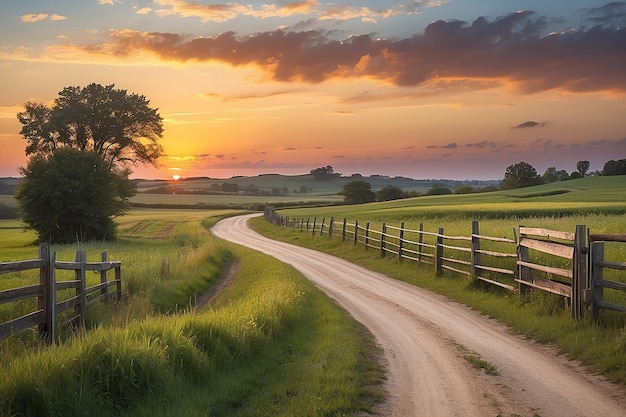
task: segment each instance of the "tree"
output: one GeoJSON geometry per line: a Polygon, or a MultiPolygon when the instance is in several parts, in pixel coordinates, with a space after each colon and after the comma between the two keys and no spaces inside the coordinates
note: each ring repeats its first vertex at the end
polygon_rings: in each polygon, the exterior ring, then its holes
{"type": "Polygon", "coordinates": [[[580,175],[581,178],[584,178],[590,167],[590,162],[588,161],[579,161],[577,164],[577,170],[580,175]]]}
{"type": "Polygon", "coordinates": [[[375,193],[371,190],[371,186],[368,182],[361,180],[357,180],[355,181],[351,181],[345,184],[342,190],[339,194],[344,195],[344,202],[347,204],[358,204],[371,202],[375,201],[376,197],[375,193]]]}
{"type": "Polygon", "coordinates": [[[19,168],[24,178],[16,195],[22,217],[27,227],[34,229],[42,240],[57,242],[83,241],[93,239],[115,239],[114,217],[123,214],[129,199],[136,191],[129,177],[131,164],[154,164],[163,151],[159,141],[163,132],[162,119],[157,110],[149,107],[149,101],[143,96],[116,89],[113,84],[104,87],[93,83],[85,87],[65,87],[51,106],[29,102],[25,104],[25,110],[16,115],[22,126],[20,133],[28,143],[25,150],[30,159],[26,168],[19,168]]]}
{"type": "Polygon", "coordinates": [[[149,100],[137,94],[128,94],[125,90],[115,89],[113,84],[106,86],[93,83],[83,87],[66,87],[61,91],[51,107],[42,104],[30,102],[25,104],[25,111],[18,113],[17,118],[23,126],[20,133],[28,142],[26,149],[26,155],[40,154],[46,156],[50,155],[59,148],[67,147],[81,151],[93,151],[106,161],[110,170],[119,165],[140,164],[156,165],[156,161],[163,152],[162,146],[158,142],[163,132],[162,119],[157,110],[149,107],[149,100]]]}
{"type": "Polygon", "coordinates": [[[626,159],[619,160],[610,160],[605,163],[603,168],[602,175],[605,176],[626,175],[626,159]]]}
{"type": "Polygon", "coordinates": [[[558,181],[557,171],[555,167],[548,167],[542,176],[542,179],[544,183],[553,183],[558,181]]]}
{"type": "Polygon", "coordinates": [[[40,154],[31,157],[26,168],[20,168],[20,173],[26,178],[18,184],[15,197],[22,219],[26,226],[35,230],[40,240],[55,243],[83,242],[89,240],[111,240],[115,238],[116,228],[113,218],[122,215],[128,207],[128,200],[135,192],[134,184],[128,179],[129,170],[109,170],[108,162],[92,151],[84,152],[65,147],[57,150],[47,156],[40,154]]]}
{"type": "Polygon", "coordinates": [[[519,163],[511,165],[506,169],[504,177],[500,184],[501,189],[510,189],[519,188],[541,184],[541,177],[538,176],[536,169],[526,162],[519,162],[519,163]]]}
{"type": "Polygon", "coordinates": [[[381,189],[376,192],[376,201],[389,201],[394,200],[401,199],[405,197],[403,190],[398,187],[391,185],[387,185],[381,189]]]}
{"type": "Polygon", "coordinates": [[[329,165],[325,167],[321,167],[311,170],[310,173],[314,178],[315,180],[324,181],[329,180],[334,172],[333,167],[329,165]]]}

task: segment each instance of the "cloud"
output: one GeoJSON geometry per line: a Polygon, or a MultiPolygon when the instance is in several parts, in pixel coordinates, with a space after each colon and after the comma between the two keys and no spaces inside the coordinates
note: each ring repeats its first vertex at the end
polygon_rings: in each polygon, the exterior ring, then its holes
{"type": "Polygon", "coordinates": [[[514,129],[532,128],[537,127],[542,127],[546,126],[546,122],[526,121],[511,128],[514,129]]]}
{"type": "Polygon", "coordinates": [[[494,149],[498,146],[497,145],[494,141],[490,141],[484,140],[483,141],[474,143],[469,143],[465,145],[466,147],[482,149],[488,148],[490,149],[494,149]]]}
{"type": "MultiPolygon", "coordinates": [[[[469,91],[501,86],[527,94],[555,89],[573,92],[597,92],[626,93],[626,80],[622,72],[626,65],[626,55],[623,51],[626,43],[626,28],[597,26],[547,34],[549,19],[529,11],[514,13],[491,20],[481,17],[470,23],[458,20],[433,22],[423,32],[404,39],[378,39],[369,34],[351,36],[340,40],[335,32],[312,30],[297,32],[281,29],[238,37],[234,32],[224,32],[217,36],[192,38],[186,35],[172,33],[142,32],[127,29],[109,31],[106,42],[83,45],[67,44],[60,55],[79,52],[91,56],[115,57],[126,62],[145,58],[147,53],[165,62],[215,62],[226,63],[235,67],[255,65],[275,81],[317,83],[339,78],[363,78],[381,81],[398,86],[429,86],[434,94],[460,82],[469,91]]],[[[213,13],[227,15],[243,5],[227,3],[213,6],[195,5],[200,8],[214,8],[213,13]]],[[[168,4],[189,8],[194,4],[168,0],[168,4]]]]}
{"type": "Polygon", "coordinates": [[[458,147],[457,143],[453,143],[455,142],[440,146],[434,145],[430,145],[426,147],[429,149],[454,149],[458,148],[458,147]]]}
{"type": "Polygon", "coordinates": [[[136,14],[143,15],[148,14],[153,11],[153,9],[149,7],[145,7],[138,9],[136,12],[136,14]]]}
{"type": "Polygon", "coordinates": [[[40,13],[36,14],[27,14],[21,16],[21,21],[27,23],[33,23],[45,20],[58,21],[67,19],[67,17],[58,14],[54,14],[50,15],[45,13],[40,13]]]}
{"type": "Polygon", "coordinates": [[[587,9],[584,13],[587,20],[593,25],[606,25],[618,27],[622,27],[626,26],[626,2],[611,2],[600,7],[587,9]]]}
{"type": "Polygon", "coordinates": [[[231,2],[216,4],[203,4],[182,0],[154,0],[155,4],[164,7],[155,11],[162,16],[198,17],[203,21],[223,22],[242,16],[264,19],[278,17],[287,17],[301,15],[315,15],[315,19],[308,19],[307,22],[326,20],[338,20],[342,21],[354,19],[359,19],[364,22],[375,22],[379,19],[384,19],[395,15],[415,13],[420,7],[433,7],[439,5],[439,2],[415,1],[407,5],[397,5],[391,8],[375,10],[365,7],[359,7],[348,4],[338,5],[334,3],[321,3],[316,0],[304,0],[282,3],[266,3],[256,8],[251,4],[243,4],[231,2]]]}

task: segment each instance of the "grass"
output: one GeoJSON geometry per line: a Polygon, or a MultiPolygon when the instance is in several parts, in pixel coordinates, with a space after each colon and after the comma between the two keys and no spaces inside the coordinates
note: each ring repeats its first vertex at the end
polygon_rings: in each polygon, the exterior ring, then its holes
{"type": "MultiPolygon", "coordinates": [[[[97,243],[80,246],[90,254],[106,249],[111,260],[122,260],[124,301],[113,306],[99,306],[90,311],[87,329],[78,333],[65,332],[63,340],[50,348],[39,346],[30,332],[2,341],[0,349],[0,415],[56,416],[60,415],[123,416],[218,415],[241,416],[319,416],[340,415],[355,416],[371,411],[384,396],[381,386],[385,373],[378,363],[379,350],[369,333],[292,268],[269,257],[221,242],[206,232],[208,227],[227,213],[141,210],[120,220],[120,241],[111,244],[97,243]],[[239,259],[239,271],[235,280],[207,309],[199,310],[189,305],[190,294],[213,283],[224,265],[233,258],[239,259]],[[201,282],[196,289],[190,282],[201,282]]],[[[64,260],[74,255],[75,245],[54,247],[64,260]]],[[[17,258],[21,247],[25,253],[36,253],[36,246],[14,243],[17,258]]]]}
{"type": "MultiPolygon", "coordinates": [[[[343,242],[339,239],[312,237],[310,232],[272,226],[260,218],[252,221],[253,227],[267,236],[330,253],[387,275],[433,291],[465,304],[508,325],[512,330],[541,342],[555,345],[561,353],[586,365],[594,372],[600,372],[616,383],[626,386],[626,317],[623,313],[602,311],[603,325],[597,326],[585,320],[578,322],[571,319],[563,298],[533,290],[525,297],[494,287],[481,284],[463,276],[449,272],[437,277],[433,265],[418,265],[392,257],[380,258],[380,251],[364,249],[361,244],[355,248],[351,242],[343,242]]],[[[488,236],[513,238],[513,229],[521,225],[573,232],[577,224],[586,224],[593,233],[624,233],[626,229],[626,193],[622,185],[623,178],[590,178],[570,182],[573,192],[528,198],[536,201],[519,203],[508,201],[509,195],[499,192],[488,195],[422,197],[386,203],[377,203],[353,206],[281,210],[280,214],[298,218],[327,218],[358,220],[361,225],[366,221],[372,222],[371,227],[379,230],[382,223],[398,225],[403,220],[407,228],[417,228],[422,221],[427,231],[437,232],[438,227],[445,226],[445,234],[467,236],[471,234],[471,220],[475,215],[480,218],[480,233],[488,236]],[[599,202],[572,200],[573,196],[579,189],[590,193],[599,202]],[[561,202],[544,200],[569,196],[569,200],[561,202]],[[490,214],[495,212],[502,212],[495,218],[490,214]],[[427,199],[436,207],[424,204],[427,199]],[[571,214],[572,207],[579,214],[571,214]],[[525,213],[523,218],[514,213],[525,213]],[[486,214],[480,211],[483,206],[486,214]]],[[[607,249],[607,260],[623,263],[626,258],[626,244],[615,244],[607,249]]],[[[612,271],[612,278],[626,283],[623,271],[612,271]]],[[[514,193],[543,193],[542,188],[518,190],[514,193]]],[[[624,291],[606,297],[618,297],[622,304],[626,304],[624,291]]],[[[591,200],[582,194],[575,198],[591,200]]]]}

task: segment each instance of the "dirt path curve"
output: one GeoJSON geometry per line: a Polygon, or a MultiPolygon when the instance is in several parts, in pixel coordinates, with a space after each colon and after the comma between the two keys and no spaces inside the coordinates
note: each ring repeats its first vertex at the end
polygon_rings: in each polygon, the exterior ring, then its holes
{"type": "Polygon", "coordinates": [[[294,266],[358,320],[368,327],[383,348],[387,364],[389,399],[380,411],[382,416],[527,416],[532,417],[573,416],[626,417],[626,397],[624,391],[596,376],[586,374],[575,364],[554,353],[550,348],[530,342],[512,334],[502,325],[446,298],[368,270],[336,257],[308,249],[272,240],[262,236],[247,227],[247,221],[253,214],[221,220],[211,231],[220,238],[258,250],[294,266]],[[473,353],[496,366],[499,374],[491,376],[472,366],[463,356],[473,353]]]}

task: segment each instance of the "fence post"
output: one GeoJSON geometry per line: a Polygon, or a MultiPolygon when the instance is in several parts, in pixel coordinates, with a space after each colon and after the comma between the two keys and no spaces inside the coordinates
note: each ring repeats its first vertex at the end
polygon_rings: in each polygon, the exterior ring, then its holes
{"type": "MultiPolygon", "coordinates": [[[[520,264],[519,264],[518,273],[518,277],[520,282],[518,284],[518,290],[521,295],[526,295],[528,292],[528,287],[522,283],[530,281],[530,268],[520,264]]],[[[517,245],[518,260],[522,262],[529,262],[529,249],[524,246],[520,246],[519,243],[522,239],[522,235],[519,235],[518,246],[517,245]]]]}
{"type": "Polygon", "coordinates": [[[418,246],[418,264],[422,262],[423,244],[423,223],[420,223],[419,227],[418,246]]]}
{"type": "Polygon", "coordinates": [[[312,231],[312,235],[314,238],[315,234],[316,222],[316,217],[314,217],[312,231]]]}
{"type": "Polygon", "coordinates": [[[585,272],[587,267],[585,254],[587,251],[586,244],[587,240],[587,229],[585,225],[577,225],[575,234],[574,243],[573,275],[571,300],[572,318],[578,320],[582,318],[583,310],[583,300],[582,296],[583,288],[586,283],[586,279],[585,272]]]}
{"type": "MultiPolygon", "coordinates": [[[[100,270],[100,279],[101,283],[106,285],[101,289],[100,293],[103,297],[103,301],[108,299],[108,287],[106,287],[107,277],[107,272],[106,270],[102,270],[101,272],[100,270]]],[[[101,259],[102,263],[106,263],[108,259],[108,257],[107,252],[102,252],[101,255],[101,259]]]]}
{"type": "Polygon", "coordinates": [[[329,238],[332,238],[334,222],[334,217],[331,216],[329,226],[328,234],[329,238]]]}
{"type": "Polygon", "coordinates": [[[346,237],[346,219],[344,216],[343,220],[342,231],[342,242],[344,242],[346,237]]]}
{"type": "Polygon", "coordinates": [[[55,309],[56,305],[56,293],[55,270],[54,264],[55,260],[55,253],[51,257],[49,244],[40,244],[39,249],[39,258],[47,261],[45,266],[40,268],[40,284],[45,285],[45,295],[42,297],[38,297],[38,309],[43,309],[45,312],[45,323],[39,325],[39,333],[46,343],[50,344],[54,342],[56,322],[55,324],[56,313],[55,309]]]}
{"type": "Polygon", "coordinates": [[[357,246],[356,245],[358,241],[358,220],[355,220],[354,232],[353,241],[353,246],[357,246]]]}
{"type": "Polygon", "coordinates": [[[478,220],[473,220],[472,223],[471,248],[471,271],[470,271],[472,278],[476,279],[478,276],[477,265],[480,265],[480,247],[479,228],[479,224],[478,220]]]}
{"type": "Polygon", "coordinates": [[[324,235],[323,234],[325,223],[325,217],[323,217],[322,222],[320,226],[320,236],[324,235]]]}
{"type": "Polygon", "coordinates": [[[443,239],[444,229],[440,227],[438,232],[436,244],[436,274],[439,275],[443,273],[443,239]]]}
{"type": "Polygon", "coordinates": [[[401,224],[399,236],[398,253],[398,257],[401,262],[402,259],[403,244],[404,236],[404,232],[405,224],[403,221],[401,224]]]}
{"type": "Polygon", "coordinates": [[[365,245],[365,249],[367,250],[368,249],[369,239],[369,230],[370,224],[368,221],[366,224],[365,237],[364,241],[365,245]]]}
{"type": "Polygon", "coordinates": [[[381,253],[381,257],[385,257],[386,253],[385,248],[385,240],[386,228],[386,224],[384,223],[383,222],[381,232],[380,247],[381,253]]]}
{"type": "Polygon", "coordinates": [[[75,271],[75,278],[79,283],[76,289],[76,294],[78,297],[78,303],[75,308],[77,318],[79,323],[82,319],[82,315],[86,309],[86,264],[85,266],[86,258],[86,251],[76,251],[76,257],[75,262],[81,264],[75,271]]]}
{"type": "Polygon", "coordinates": [[[117,302],[121,301],[122,295],[121,273],[121,265],[115,268],[115,278],[116,282],[117,298],[117,302]]]}
{"type": "Polygon", "coordinates": [[[600,309],[599,304],[603,299],[603,286],[600,284],[603,279],[603,274],[604,270],[601,264],[604,260],[604,242],[595,242],[591,241],[590,248],[591,257],[589,262],[590,266],[590,278],[591,294],[592,298],[591,303],[592,318],[595,323],[599,322],[600,316],[600,309]]]}

